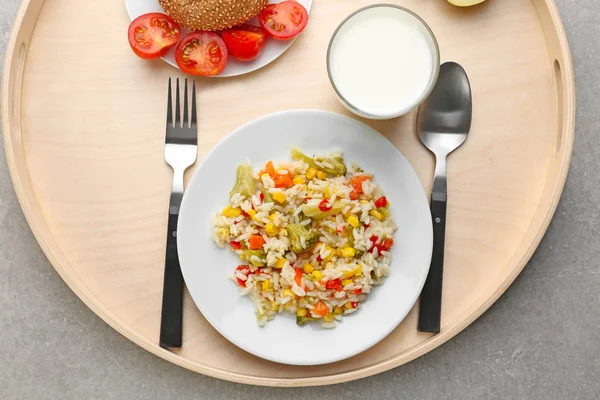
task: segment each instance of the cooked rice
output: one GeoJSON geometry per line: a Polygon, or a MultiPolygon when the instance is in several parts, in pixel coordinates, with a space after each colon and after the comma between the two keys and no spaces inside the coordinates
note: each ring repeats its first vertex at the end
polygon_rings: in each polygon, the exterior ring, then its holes
{"type": "MultiPolygon", "coordinates": [[[[383,284],[389,273],[391,258],[390,248],[393,244],[392,235],[397,228],[386,206],[377,208],[374,203],[384,195],[371,175],[365,173],[354,162],[343,176],[329,176],[325,179],[307,179],[308,163],[297,160],[291,163],[280,164],[279,175],[299,179],[290,187],[276,188],[279,177],[255,171],[256,193],[248,198],[236,193],[231,196],[229,206],[214,216],[213,239],[219,247],[230,246],[246,265],[241,265],[229,276],[239,289],[241,295],[249,297],[254,305],[259,325],[263,326],[278,313],[290,312],[297,316],[298,323],[303,324],[310,320],[320,320],[323,328],[335,328],[337,321],[357,310],[374,286],[383,284]],[[298,226],[306,228],[318,238],[315,245],[307,235],[299,235],[299,253],[292,251],[293,241],[288,230],[298,226]],[[311,219],[303,212],[306,207],[321,207],[321,212],[335,206],[323,219],[311,219]],[[248,255],[250,237],[264,241],[260,254],[248,255]],[[263,201],[263,191],[272,196],[278,193],[285,195],[284,203],[263,201]],[[358,196],[353,186],[353,179],[358,176],[369,176],[369,180],[363,181],[358,196]],[[354,223],[357,227],[350,227],[350,217],[354,223]]],[[[315,166],[330,170],[335,166],[326,160],[343,157],[340,151],[315,158],[315,166]]]]}

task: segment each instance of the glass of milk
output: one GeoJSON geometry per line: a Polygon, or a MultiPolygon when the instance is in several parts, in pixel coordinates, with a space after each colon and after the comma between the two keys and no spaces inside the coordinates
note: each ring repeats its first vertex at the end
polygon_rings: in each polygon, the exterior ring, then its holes
{"type": "Polygon", "coordinates": [[[408,113],[422,103],[432,91],[438,78],[440,63],[439,49],[436,38],[427,24],[417,15],[411,11],[402,7],[388,4],[376,4],[358,10],[349,16],[338,26],[331,39],[327,54],[327,65],[329,77],[334,89],[343,105],[357,115],[372,119],[391,119],[408,113]]]}

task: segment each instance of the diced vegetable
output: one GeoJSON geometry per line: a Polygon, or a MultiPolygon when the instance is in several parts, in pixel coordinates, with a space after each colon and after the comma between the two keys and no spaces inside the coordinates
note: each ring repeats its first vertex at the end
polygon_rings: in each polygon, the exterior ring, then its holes
{"type": "Polygon", "coordinates": [[[322,278],[322,272],[318,270],[316,270],[312,272],[312,276],[316,279],[314,280],[320,281],[322,278]]]}
{"type": "Polygon", "coordinates": [[[295,272],[295,283],[299,286],[301,286],[303,273],[303,270],[299,268],[294,268],[295,272]]]}
{"type": "Polygon", "coordinates": [[[263,202],[268,203],[273,203],[274,201],[274,200],[271,194],[267,189],[263,187],[261,194],[263,198],[263,202]]]}
{"type": "Polygon", "coordinates": [[[274,177],[275,187],[278,188],[289,188],[293,186],[293,182],[291,176],[292,175],[288,172],[287,174],[277,174],[275,178],[274,177]]]}
{"type": "Polygon", "coordinates": [[[298,308],[297,315],[299,317],[306,317],[308,314],[308,309],[304,308],[300,308],[299,310],[298,308]]]}
{"type": "Polygon", "coordinates": [[[314,313],[323,317],[324,317],[329,314],[329,310],[328,306],[324,303],[320,301],[314,305],[313,312],[314,313]]]}
{"type": "Polygon", "coordinates": [[[362,294],[362,288],[357,288],[353,289],[352,293],[358,295],[362,294]]]}
{"type": "Polygon", "coordinates": [[[345,247],[343,250],[343,256],[346,258],[353,258],[355,255],[355,249],[351,247],[345,247]]]}
{"type": "Polygon", "coordinates": [[[330,280],[326,282],[326,289],[330,289],[334,290],[339,291],[343,290],[343,286],[340,279],[339,278],[337,279],[330,280]]]}
{"type": "Polygon", "coordinates": [[[326,212],[330,211],[333,207],[329,202],[327,199],[323,199],[319,204],[319,210],[323,212],[326,212]]]}
{"type": "Polygon", "coordinates": [[[360,222],[358,218],[354,215],[350,215],[347,219],[348,224],[352,226],[354,228],[358,228],[360,224],[360,222]]]}
{"type": "Polygon", "coordinates": [[[289,224],[285,227],[288,233],[288,237],[290,242],[291,250],[297,254],[301,254],[306,252],[310,250],[316,243],[320,235],[317,230],[310,230],[304,226],[297,224],[289,224]],[[302,246],[303,241],[305,246],[302,246]]]}
{"type": "Polygon", "coordinates": [[[249,239],[249,249],[252,250],[260,250],[264,246],[265,242],[264,238],[262,236],[258,235],[251,235],[249,239]]]}
{"type": "Polygon", "coordinates": [[[240,242],[232,241],[229,243],[233,250],[241,250],[242,248],[242,246],[240,242]]]}
{"type": "Polygon", "coordinates": [[[262,250],[245,250],[244,253],[245,256],[247,261],[251,262],[255,267],[260,267],[265,266],[264,260],[266,257],[265,252],[262,250]],[[253,259],[253,257],[256,257],[260,260],[253,259]]]}
{"type": "Polygon", "coordinates": [[[371,179],[371,177],[366,175],[358,175],[353,178],[351,182],[353,188],[358,194],[362,194],[363,190],[362,186],[363,182],[372,180],[371,179]]]}
{"type": "Polygon", "coordinates": [[[281,192],[276,192],[272,194],[273,198],[273,199],[279,203],[284,203],[286,200],[285,194],[281,192]]]}
{"type": "Polygon", "coordinates": [[[251,197],[255,192],[256,183],[253,177],[252,167],[249,165],[241,165],[237,167],[237,175],[236,182],[233,188],[230,193],[230,198],[237,194],[247,198],[251,197]]]}
{"type": "Polygon", "coordinates": [[[296,321],[297,325],[302,326],[303,326],[310,322],[314,320],[314,318],[297,316],[296,321]]]}
{"type": "Polygon", "coordinates": [[[382,213],[376,210],[371,210],[370,212],[369,210],[369,215],[373,216],[375,218],[380,221],[383,220],[383,216],[382,213]]]}
{"type": "Polygon", "coordinates": [[[317,178],[321,180],[326,180],[328,178],[328,174],[322,171],[318,171],[317,174],[317,178]]]}
{"type": "Polygon", "coordinates": [[[359,196],[359,194],[356,190],[352,190],[350,194],[350,199],[353,200],[358,200],[359,196]]]}
{"type": "Polygon", "coordinates": [[[384,196],[382,196],[376,200],[375,203],[375,207],[378,208],[386,207],[388,203],[387,198],[384,196]]]}
{"type": "Polygon", "coordinates": [[[305,183],[304,179],[301,177],[298,176],[294,178],[293,179],[292,181],[294,185],[301,185],[305,183]]]}
{"type": "Polygon", "coordinates": [[[308,274],[310,274],[314,271],[314,267],[310,264],[309,265],[308,263],[303,266],[303,271],[308,274]]]}
{"type": "Polygon", "coordinates": [[[306,175],[307,179],[311,180],[315,178],[318,172],[316,168],[311,167],[307,169],[306,175]]]}

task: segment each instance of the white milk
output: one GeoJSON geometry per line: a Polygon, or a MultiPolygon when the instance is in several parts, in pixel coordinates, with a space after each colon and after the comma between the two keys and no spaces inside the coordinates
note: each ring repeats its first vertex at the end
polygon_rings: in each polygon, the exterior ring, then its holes
{"type": "Polygon", "coordinates": [[[329,52],[329,71],[333,83],[346,106],[351,110],[362,116],[374,118],[392,118],[406,113],[420,104],[431,90],[435,82],[439,68],[439,54],[436,41],[431,32],[421,20],[403,9],[389,6],[375,6],[358,12],[343,23],[333,38],[329,52]]]}

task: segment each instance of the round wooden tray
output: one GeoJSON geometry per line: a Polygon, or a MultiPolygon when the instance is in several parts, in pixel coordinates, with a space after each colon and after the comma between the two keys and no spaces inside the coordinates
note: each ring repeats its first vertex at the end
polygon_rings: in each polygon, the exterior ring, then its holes
{"type": "MultiPolygon", "coordinates": [[[[181,73],[161,61],[145,62],[135,57],[127,44],[126,31],[129,21],[122,1],[24,0],[19,9],[8,47],[3,78],[2,113],[5,147],[15,189],[31,229],[54,267],[75,293],[96,313],[119,332],[147,350],[178,365],[221,379],[260,385],[301,386],[343,382],[379,373],[419,357],[450,339],[481,315],[508,287],[528,261],[549,224],[562,191],[568,169],[574,134],[575,93],[570,53],[556,7],[551,0],[493,0],[469,9],[454,8],[443,0],[397,0],[393,2],[417,11],[431,26],[439,41],[443,60],[460,62],[470,74],[474,98],[474,119],[470,139],[449,159],[449,199],[442,332],[435,336],[416,332],[416,310],[388,337],[374,348],[343,362],[310,368],[279,365],[256,358],[235,347],[211,328],[186,294],[184,314],[184,342],[181,350],[172,352],[159,348],[158,341],[167,214],[171,172],[163,160],[167,78],[181,73]]],[[[308,28],[290,50],[276,62],[255,73],[232,79],[199,79],[199,160],[227,133],[250,119],[275,111],[296,108],[318,108],[345,113],[328,82],[325,59],[328,41],[338,23],[351,12],[372,2],[365,0],[323,0],[315,3],[308,28]]],[[[431,187],[434,160],[414,135],[414,114],[391,121],[366,121],[397,144],[412,164],[426,189],[431,187]]]]}

